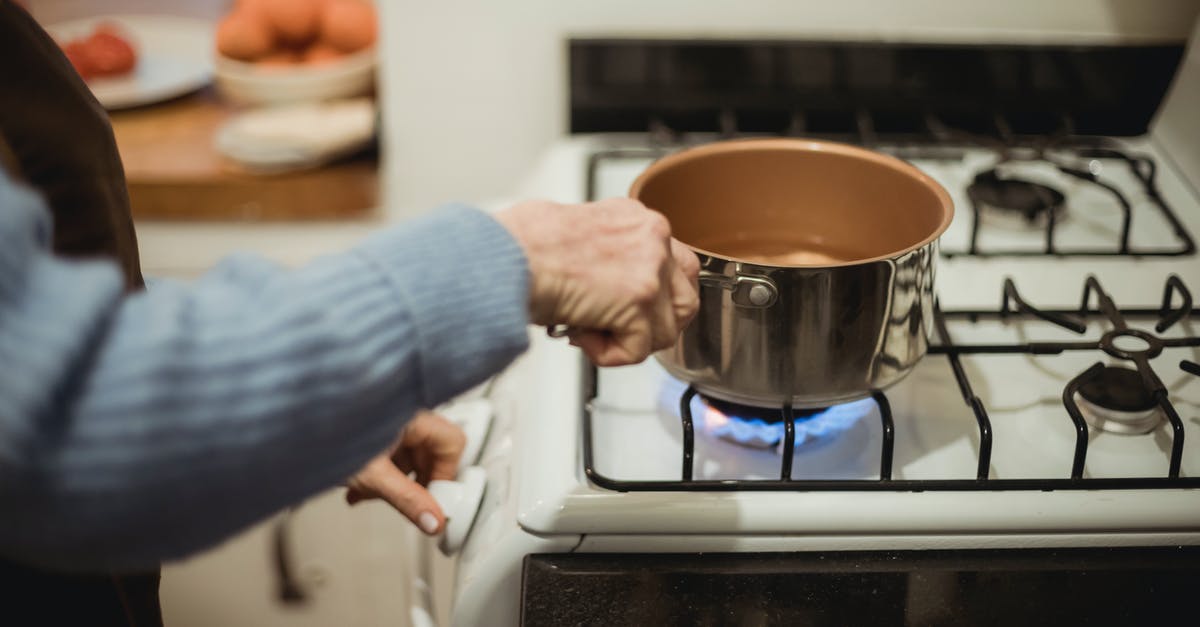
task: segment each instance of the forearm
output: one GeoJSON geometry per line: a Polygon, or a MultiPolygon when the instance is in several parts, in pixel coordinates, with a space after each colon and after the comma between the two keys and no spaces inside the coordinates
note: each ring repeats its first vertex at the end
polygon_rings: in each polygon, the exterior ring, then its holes
{"type": "Polygon", "coordinates": [[[59,406],[42,419],[17,467],[22,479],[4,486],[3,552],[66,566],[135,566],[193,552],[286,505],[346,478],[392,441],[403,421],[418,407],[433,406],[500,369],[525,347],[525,267],[520,249],[489,217],[461,209],[381,234],[351,252],[290,273],[253,260],[235,260],[193,286],[168,286],[124,300],[105,321],[93,349],[59,394],[59,406]]]}

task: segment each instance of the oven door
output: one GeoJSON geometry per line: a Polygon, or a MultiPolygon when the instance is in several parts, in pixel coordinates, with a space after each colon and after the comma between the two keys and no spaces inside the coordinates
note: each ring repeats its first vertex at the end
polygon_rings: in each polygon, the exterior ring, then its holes
{"type": "Polygon", "coordinates": [[[1194,611],[1192,597],[1200,588],[1200,547],[1157,547],[1149,548],[724,554],[541,554],[525,558],[522,592],[522,625],[738,625],[1007,626],[1130,625],[1173,624],[1194,611]]]}

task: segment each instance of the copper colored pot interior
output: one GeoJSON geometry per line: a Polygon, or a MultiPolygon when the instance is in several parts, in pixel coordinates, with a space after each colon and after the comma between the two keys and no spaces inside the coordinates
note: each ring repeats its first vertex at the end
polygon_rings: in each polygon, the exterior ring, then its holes
{"type": "Polygon", "coordinates": [[[949,227],[953,205],[944,190],[924,173],[899,159],[849,145],[800,139],[765,139],[720,142],[676,153],[651,165],[634,183],[630,194],[669,219],[676,238],[703,253],[765,265],[791,267],[847,265],[891,257],[930,243],[949,227]]]}

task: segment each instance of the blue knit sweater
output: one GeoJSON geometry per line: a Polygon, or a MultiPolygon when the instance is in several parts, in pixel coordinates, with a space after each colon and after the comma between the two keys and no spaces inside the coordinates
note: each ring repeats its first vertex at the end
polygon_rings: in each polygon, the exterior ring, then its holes
{"type": "Polygon", "coordinates": [[[466,207],[449,207],[375,235],[345,254],[322,258],[299,270],[286,270],[251,255],[228,259],[194,284],[157,286],[138,295],[123,295],[121,275],[111,263],[67,261],[48,253],[52,224],[41,198],[0,172],[0,484],[0,554],[45,565],[80,569],[144,567],[201,549],[291,503],[344,480],[389,445],[414,409],[435,406],[500,370],[526,347],[527,269],[522,251],[506,230],[486,214],[466,207]]]}

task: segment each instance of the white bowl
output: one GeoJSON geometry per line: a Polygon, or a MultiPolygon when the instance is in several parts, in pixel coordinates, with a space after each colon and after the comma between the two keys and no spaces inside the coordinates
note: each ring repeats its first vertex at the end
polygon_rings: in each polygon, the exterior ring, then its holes
{"type": "Polygon", "coordinates": [[[372,47],[337,60],[315,65],[263,65],[235,60],[218,54],[215,63],[215,81],[220,94],[237,104],[277,104],[319,101],[363,95],[370,92],[374,85],[376,52],[372,47]]]}

